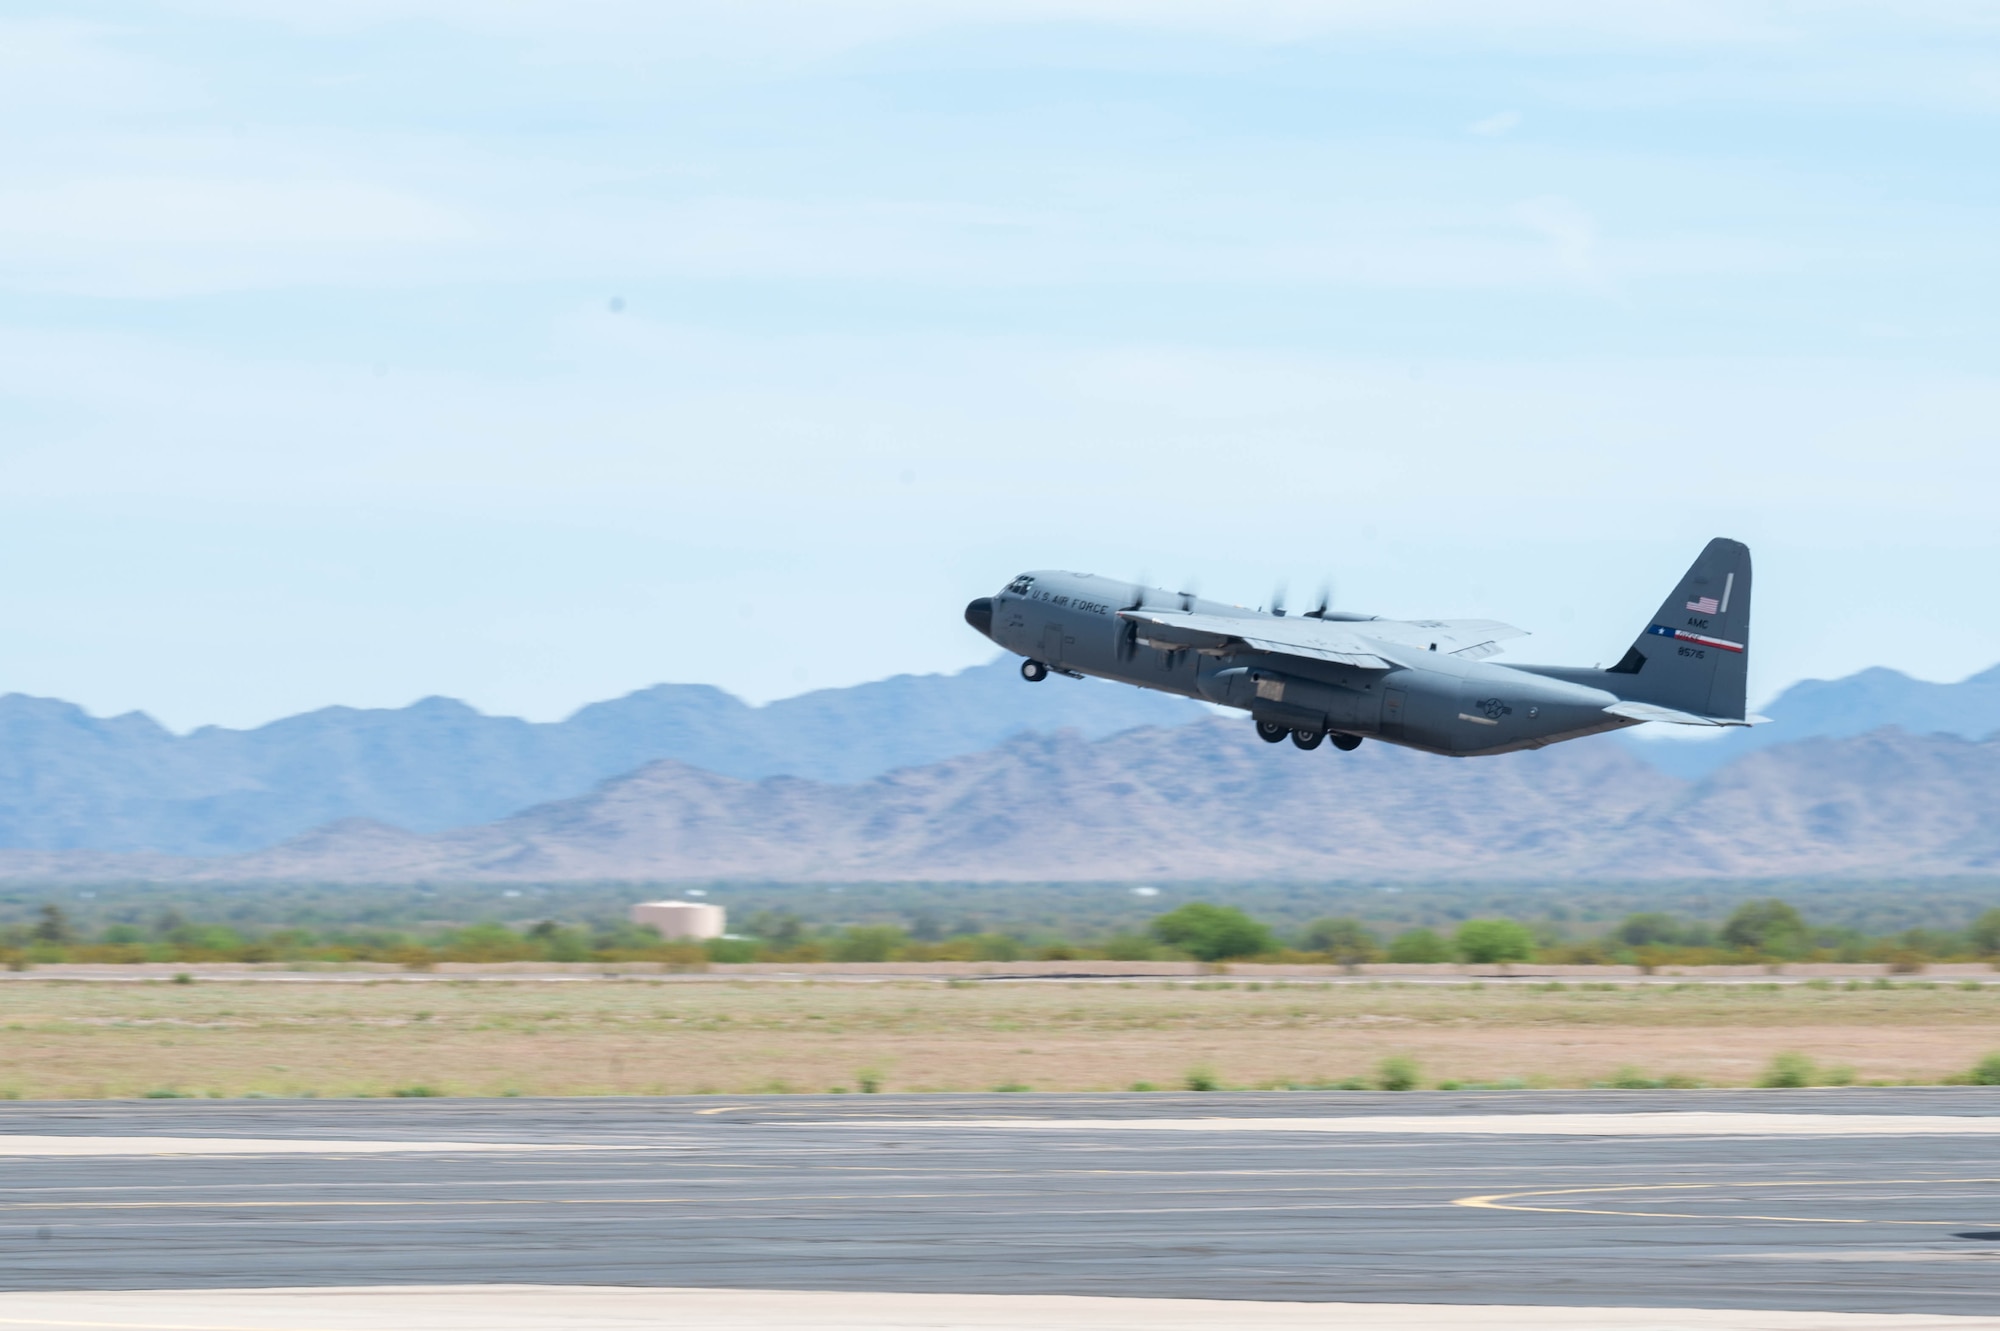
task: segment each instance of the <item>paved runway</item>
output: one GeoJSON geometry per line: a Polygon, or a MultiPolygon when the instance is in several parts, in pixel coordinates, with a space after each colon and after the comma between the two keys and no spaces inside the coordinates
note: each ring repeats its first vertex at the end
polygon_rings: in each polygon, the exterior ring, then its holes
{"type": "Polygon", "coordinates": [[[170,1102],[0,1105],[0,1288],[22,1291],[500,1283],[1158,1297],[1280,1301],[1739,1308],[1988,1315],[2000,1275],[2000,1089],[1936,1088],[1784,1092],[857,1096],[511,1101],[170,1102]]]}

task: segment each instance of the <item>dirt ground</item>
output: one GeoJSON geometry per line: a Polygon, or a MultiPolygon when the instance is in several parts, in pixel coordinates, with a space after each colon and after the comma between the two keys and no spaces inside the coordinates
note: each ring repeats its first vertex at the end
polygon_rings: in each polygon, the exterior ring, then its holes
{"type": "Polygon", "coordinates": [[[1318,1086],[1374,1077],[1385,1057],[1414,1058],[1425,1086],[1445,1081],[1586,1087],[1628,1074],[1720,1085],[1752,1085],[1775,1055],[1791,1050],[1858,1082],[1939,1082],[2000,1048],[2000,991],[1931,980],[1873,985],[1681,986],[1646,988],[1277,984],[1234,981],[1065,984],[809,983],[357,983],[16,983],[0,988],[0,1098],[99,1098],[153,1094],[335,1096],[422,1092],[468,1095],[664,1094],[852,1090],[1124,1090],[1141,1083],[1176,1089],[1201,1072],[1226,1087],[1318,1086]]]}

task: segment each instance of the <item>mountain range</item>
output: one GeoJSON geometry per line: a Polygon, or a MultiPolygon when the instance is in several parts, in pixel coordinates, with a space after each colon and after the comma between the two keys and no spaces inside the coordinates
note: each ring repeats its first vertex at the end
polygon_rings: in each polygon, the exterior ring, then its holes
{"type": "Polygon", "coordinates": [[[1206,716],[1208,709],[1186,700],[1094,680],[1026,684],[1011,658],[949,675],[902,675],[853,687],[816,691],[756,708],[713,686],[664,684],[585,707],[558,723],[485,715],[457,700],[433,696],[397,710],[330,707],[242,731],[211,726],[177,736],[141,712],[99,720],[71,703],[16,694],[0,695],[0,848],[224,855],[259,849],[342,818],[367,818],[421,833],[490,821],[539,803],[587,792],[597,783],[666,757],[723,776],[752,779],[785,774],[843,783],[988,748],[1014,734],[1072,729],[1092,738],[1143,725],[1172,725],[1206,716]]]}
{"type": "Polygon", "coordinates": [[[1004,659],[950,676],[903,676],[753,707],[708,686],[660,685],[547,724],[490,716],[441,697],[393,710],[326,709],[245,731],[211,727],[176,736],[140,713],[100,720],[63,701],[0,697],[0,874],[141,877],[1058,877],[1294,873],[1612,873],[1889,872],[1902,858],[1921,872],[1976,872],[1986,863],[1976,823],[1992,811],[1986,771],[1998,749],[1971,741],[2000,728],[2000,668],[1945,686],[1882,670],[1795,685],[1766,709],[1775,724],[1702,744],[1606,737],[1505,758],[1454,762],[1371,744],[1336,761],[1256,745],[1246,724],[1186,701],[1088,680],[1026,685],[1004,659]],[[1919,853],[1894,838],[1897,829],[1929,829],[1919,853]]]}
{"type": "Polygon", "coordinates": [[[1834,680],[1803,680],[1791,686],[1763,710],[1772,724],[1726,731],[1716,737],[1691,740],[1659,736],[1660,726],[1622,732],[1620,738],[1651,763],[1677,775],[1694,777],[1715,771],[1745,755],[1773,745],[1793,743],[1809,737],[1848,737],[1891,725],[1913,734],[1951,734],[1977,739],[2000,732],[2000,665],[1953,684],[1919,680],[1894,670],[1876,667],[1834,680]]]}
{"type": "Polygon", "coordinates": [[[991,750],[843,785],[780,776],[744,782],[668,760],[490,824],[427,835],[356,819],[333,824],[264,851],[217,859],[0,851],[0,875],[314,881],[1076,881],[1154,879],[1616,879],[1805,876],[1915,877],[2000,871],[2000,741],[1885,730],[1767,748],[1695,783],[1664,772],[1602,738],[1483,760],[1447,760],[1379,744],[1348,754],[1263,745],[1242,725],[1213,718],[1178,729],[1147,727],[1092,741],[1074,732],[1018,735],[991,750]]]}

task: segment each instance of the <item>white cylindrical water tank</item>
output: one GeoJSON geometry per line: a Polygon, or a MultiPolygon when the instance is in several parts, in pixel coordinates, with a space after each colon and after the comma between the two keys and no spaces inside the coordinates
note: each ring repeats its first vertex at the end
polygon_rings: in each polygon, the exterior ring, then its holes
{"type": "Polygon", "coordinates": [[[669,900],[635,904],[630,910],[629,917],[634,924],[653,928],[666,940],[684,939],[701,940],[720,937],[725,932],[725,912],[722,906],[705,903],[669,900]]]}

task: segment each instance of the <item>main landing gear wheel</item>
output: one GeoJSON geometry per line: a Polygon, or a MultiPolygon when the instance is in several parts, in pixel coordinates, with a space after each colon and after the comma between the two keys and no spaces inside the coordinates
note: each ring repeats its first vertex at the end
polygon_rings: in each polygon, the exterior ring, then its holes
{"type": "Polygon", "coordinates": [[[1278,743],[1284,740],[1290,732],[1289,728],[1277,723],[1265,721],[1258,721],[1255,726],[1259,737],[1268,743],[1278,743]]]}
{"type": "Polygon", "coordinates": [[[1362,736],[1358,735],[1342,733],[1335,733],[1328,736],[1336,749],[1345,752],[1351,752],[1358,748],[1362,742],[1362,736]]]}
{"type": "Polygon", "coordinates": [[[1040,682],[1048,676],[1049,672],[1048,666],[1037,660],[1029,659],[1023,661],[1020,667],[1020,672],[1023,678],[1030,682],[1040,682]]]}
{"type": "Polygon", "coordinates": [[[1292,743],[1301,750],[1311,750],[1317,748],[1322,742],[1325,737],[1324,732],[1314,730],[1296,729],[1291,732],[1292,743]]]}

